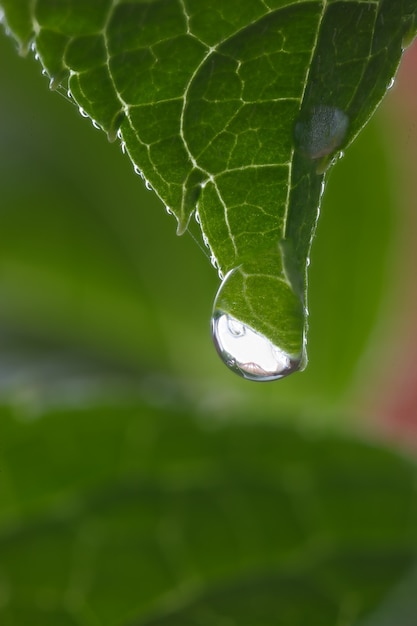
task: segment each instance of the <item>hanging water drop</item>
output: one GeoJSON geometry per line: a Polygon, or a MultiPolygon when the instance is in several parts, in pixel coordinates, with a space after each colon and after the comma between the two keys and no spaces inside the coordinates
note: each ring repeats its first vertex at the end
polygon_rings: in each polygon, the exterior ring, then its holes
{"type": "Polygon", "coordinates": [[[145,180],[145,186],[148,191],[152,191],[153,189],[149,181],[147,180],[145,180]]]}
{"type": "Polygon", "coordinates": [[[234,372],[249,380],[258,381],[270,381],[277,380],[305,367],[306,363],[305,348],[305,308],[302,301],[288,281],[271,273],[271,270],[279,269],[279,254],[275,254],[263,267],[247,263],[228,272],[223,280],[216,296],[211,323],[212,337],[217,351],[224,363],[234,372]],[[268,293],[269,303],[262,297],[262,290],[268,293]],[[265,315],[269,316],[272,310],[272,322],[265,320],[265,315]]]}
{"type": "Polygon", "coordinates": [[[232,370],[248,380],[263,382],[277,380],[286,376],[301,368],[302,359],[295,359],[275,345],[266,337],[227,313],[217,311],[212,317],[212,334],[215,346],[224,363],[232,370]]]}

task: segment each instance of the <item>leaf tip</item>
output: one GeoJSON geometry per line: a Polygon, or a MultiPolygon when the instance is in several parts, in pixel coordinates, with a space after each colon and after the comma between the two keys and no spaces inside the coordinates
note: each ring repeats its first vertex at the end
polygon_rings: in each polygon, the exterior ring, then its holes
{"type": "Polygon", "coordinates": [[[124,110],[121,110],[116,113],[111,122],[108,130],[107,131],[107,137],[109,142],[113,144],[119,135],[119,132],[123,122],[126,118],[126,114],[124,110]]]}
{"type": "Polygon", "coordinates": [[[189,222],[191,217],[192,213],[188,215],[182,215],[176,219],[178,220],[176,232],[177,236],[181,236],[187,231],[189,222]]]}

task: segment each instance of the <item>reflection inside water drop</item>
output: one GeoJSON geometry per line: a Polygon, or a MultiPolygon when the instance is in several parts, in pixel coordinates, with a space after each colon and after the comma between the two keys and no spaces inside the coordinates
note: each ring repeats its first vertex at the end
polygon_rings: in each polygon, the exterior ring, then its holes
{"type": "Polygon", "coordinates": [[[302,367],[302,359],[292,357],[275,345],[266,337],[249,326],[244,324],[232,316],[221,311],[215,311],[212,320],[212,334],[216,349],[226,365],[235,372],[247,379],[255,381],[270,381],[282,378],[294,372],[302,367]]]}

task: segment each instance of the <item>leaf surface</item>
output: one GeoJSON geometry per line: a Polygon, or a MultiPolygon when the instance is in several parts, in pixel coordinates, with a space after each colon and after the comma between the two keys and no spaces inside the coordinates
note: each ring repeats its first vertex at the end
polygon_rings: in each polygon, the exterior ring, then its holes
{"type": "MultiPolygon", "coordinates": [[[[2,0],[7,22],[24,48],[32,38],[53,87],[68,81],[70,92],[80,107],[114,139],[118,134],[136,166],[177,219],[179,232],[184,232],[196,207],[204,239],[224,280],[215,304],[215,317],[223,314],[264,338],[284,354],[283,374],[305,365],[306,268],[327,166],[338,152],[352,141],[382,98],[396,70],[405,40],[415,31],[416,0],[324,0],[320,1],[248,0],[226,6],[219,0],[207,2],[192,0],[151,0],[144,2],[123,2],[69,0],[61,4],[47,0],[17,5],[11,0],[2,0]]],[[[239,372],[263,379],[261,364],[258,376],[256,356],[243,357],[243,365],[230,354],[229,363],[239,372]]]]}
{"type": "Polygon", "coordinates": [[[183,413],[139,405],[54,411],[35,420],[21,420],[4,407],[1,411],[0,550],[0,623],[17,626],[33,623],[86,626],[169,625],[216,626],[221,623],[302,626],[307,622],[327,626],[353,625],[381,606],[387,593],[407,575],[415,560],[417,524],[415,466],[389,451],[368,444],[332,437],[306,436],[290,429],[239,420],[234,424],[192,419],[183,413]]]}

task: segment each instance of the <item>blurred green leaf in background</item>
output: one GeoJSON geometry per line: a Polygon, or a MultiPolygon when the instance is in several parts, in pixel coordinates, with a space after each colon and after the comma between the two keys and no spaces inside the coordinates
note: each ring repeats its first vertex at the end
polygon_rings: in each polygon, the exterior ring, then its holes
{"type": "Polygon", "coordinates": [[[377,114],[330,174],[311,260],[309,279],[309,368],[303,373],[271,385],[251,385],[224,370],[210,346],[209,318],[218,280],[205,251],[203,255],[190,235],[175,237],[175,222],[134,172],[127,158],[60,96],[50,93],[34,59],[20,59],[10,38],[0,37],[0,384],[2,406],[0,414],[0,623],[5,626],[157,626],[415,626],[416,474],[414,460],[345,434],[357,427],[358,401],[377,369],[380,350],[375,343],[375,330],[384,321],[393,284],[389,281],[397,240],[398,201],[383,111],[377,114]]]}
{"type": "Polygon", "coordinates": [[[133,404],[116,408],[101,406],[89,409],[53,411],[34,421],[20,421],[7,409],[1,412],[2,458],[0,536],[0,615],[5,626],[20,624],[89,625],[161,624],[200,626],[234,623],[284,626],[357,624],[359,618],[369,615],[410,570],[415,559],[417,502],[415,467],[387,450],[332,436],[309,436],[272,424],[241,420],[239,425],[187,416],[184,411],[133,404]]]}

